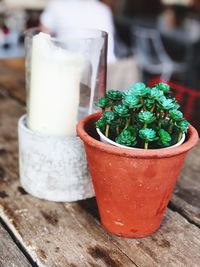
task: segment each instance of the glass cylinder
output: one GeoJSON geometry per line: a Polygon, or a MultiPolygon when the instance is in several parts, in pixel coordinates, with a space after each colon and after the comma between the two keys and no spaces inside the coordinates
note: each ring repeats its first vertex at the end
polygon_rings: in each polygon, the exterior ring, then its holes
{"type": "Polygon", "coordinates": [[[38,29],[31,29],[26,32],[25,40],[26,56],[26,78],[27,100],[27,127],[33,131],[51,136],[76,136],[76,125],[78,120],[83,117],[94,112],[96,109],[94,103],[98,98],[104,95],[106,88],[107,43],[107,33],[97,30],[63,29],[58,36],[52,36],[42,32],[38,29]]]}

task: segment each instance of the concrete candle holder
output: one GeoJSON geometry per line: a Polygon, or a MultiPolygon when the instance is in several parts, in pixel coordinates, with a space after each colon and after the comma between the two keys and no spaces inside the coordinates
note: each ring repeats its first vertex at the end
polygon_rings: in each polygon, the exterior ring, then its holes
{"type": "Polygon", "coordinates": [[[93,197],[94,193],[90,176],[88,171],[87,162],[83,145],[79,137],[53,137],[37,133],[26,127],[26,114],[19,119],[18,125],[19,145],[19,156],[20,178],[21,184],[25,191],[36,197],[47,200],[68,202],[80,200],[93,197]]]}

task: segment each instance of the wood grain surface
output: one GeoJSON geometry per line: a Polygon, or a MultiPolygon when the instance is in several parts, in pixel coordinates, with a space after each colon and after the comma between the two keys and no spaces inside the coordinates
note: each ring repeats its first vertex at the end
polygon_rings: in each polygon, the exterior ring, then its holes
{"type": "MultiPolygon", "coordinates": [[[[0,216],[27,253],[32,259],[32,265],[42,267],[65,267],[103,266],[118,267],[122,266],[153,267],[200,267],[200,261],[200,162],[200,144],[191,152],[187,159],[162,225],[158,231],[149,237],[141,239],[134,239],[120,238],[105,231],[100,225],[95,199],[91,199],[70,204],[49,202],[37,199],[29,195],[19,185],[18,162],[17,120],[25,111],[25,97],[23,60],[0,61],[0,216]],[[5,72],[8,77],[5,79],[5,72]]],[[[24,262],[11,265],[8,257],[8,264],[3,266],[30,266],[25,264],[29,264],[17,248],[18,253],[22,256],[24,262]]],[[[5,237],[3,247],[14,245],[9,238],[7,244],[5,237]]],[[[0,258],[1,260],[2,247],[0,242],[0,258]]],[[[0,227],[0,237],[2,232],[8,234],[0,227]]],[[[11,252],[15,254],[16,244],[11,252]]]]}
{"type": "Polygon", "coordinates": [[[5,230],[1,224],[0,225],[0,267],[31,267],[31,265],[26,258],[21,252],[18,247],[13,241],[6,230],[5,230]]]}
{"type": "Polygon", "coordinates": [[[180,178],[173,195],[171,200],[170,207],[180,213],[192,223],[200,227],[200,142],[192,151],[187,158],[186,162],[181,173],[180,178]]]}

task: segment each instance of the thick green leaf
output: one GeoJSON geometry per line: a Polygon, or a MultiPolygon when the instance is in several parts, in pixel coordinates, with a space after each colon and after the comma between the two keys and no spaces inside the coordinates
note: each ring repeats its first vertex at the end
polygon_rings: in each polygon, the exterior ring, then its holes
{"type": "Polygon", "coordinates": [[[109,99],[114,101],[121,100],[122,100],[123,95],[122,91],[116,90],[109,90],[108,92],[107,90],[106,97],[109,98],[109,99]]]}
{"type": "Polygon", "coordinates": [[[116,120],[115,119],[115,115],[114,112],[107,111],[103,113],[103,120],[104,120],[106,124],[110,125],[112,121],[116,120]]]}
{"type": "Polygon", "coordinates": [[[149,95],[150,98],[155,100],[159,100],[163,95],[164,97],[163,91],[162,91],[155,87],[154,87],[152,88],[151,89],[149,95]]]}
{"type": "Polygon", "coordinates": [[[118,116],[123,117],[128,117],[130,116],[129,109],[124,105],[120,104],[115,106],[114,107],[114,111],[118,116]]]}
{"type": "Polygon", "coordinates": [[[159,89],[160,90],[161,90],[165,93],[169,92],[170,90],[170,86],[168,84],[164,83],[159,83],[154,85],[156,86],[155,87],[159,89]]]}
{"type": "Polygon", "coordinates": [[[169,116],[172,120],[177,121],[179,121],[183,119],[183,113],[180,111],[176,109],[173,109],[169,111],[169,116]]]}
{"type": "Polygon", "coordinates": [[[138,97],[134,95],[127,95],[123,100],[123,104],[127,106],[132,109],[134,108],[138,108],[142,106],[142,103],[141,105],[140,101],[139,97],[138,97]]]}
{"type": "Polygon", "coordinates": [[[115,139],[116,143],[127,146],[132,146],[136,145],[137,141],[136,140],[136,136],[137,135],[133,134],[133,131],[127,128],[128,129],[123,130],[117,138],[115,139]]]}
{"type": "Polygon", "coordinates": [[[150,109],[154,106],[155,100],[153,99],[146,98],[148,99],[144,99],[144,104],[147,109],[150,109]]]}
{"type": "Polygon", "coordinates": [[[97,106],[101,108],[102,109],[104,109],[112,106],[112,101],[109,99],[105,97],[103,97],[99,99],[95,104],[97,106]]]}
{"type": "Polygon", "coordinates": [[[156,118],[152,112],[146,111],[144,112],[140,112],[138,115],[138,117],[139,121],[145,124],[149,124],[156,120],[156,118]]]}
{"type": "Polygon", "coordinates": [[[98,128],[103,132],[104,132],[106,125],[106,121],[102,118],[100,118],[96,123],[96,128],[98,128]]]}
{"type": "Polygon", "coordinates": [[[169,146],[170,140],[171,142],[171,137],[169,133],[163,129],[161,129],[158,131],[159,139],[159,143],[164,146],[169,146]]]}
{"type": "Polygon", "coordinates": [[[150,128],[144,128],[146,129],[142,129],[139,131],[139,135],[141,139],[145,140],[145,142],[151,142],[157,140],[158,138],[156,135],[156,134],[155,130],[154,130],[150,128]]]}
{"type": "Polygon", "coordinates": [[[139,82],[137,83],[131,87],[129,89],[130,94],[134,94],[133,95],[141,97],[145,96],[150,92],[150,88],[148,86],[147,88],[145,84],[143,84],[145,83],[139,82]]]}
{"type": "Polygon", "coordinates": [[[160,108],[167,111],[171,109],[175,109],[177,104],[173,102],[175,101],[171,100],[173,99],[167,98],[163,96],[164,97],[161,97],[158,101],[160,108]]]}
{"type": "Polygon", "coordinates": [[[189,125],[189,122],[186,120],[184,119],[175,123],[175,127],[180,130],[182,131],[180,132],[186,133],[188,129],[189,125]]]}

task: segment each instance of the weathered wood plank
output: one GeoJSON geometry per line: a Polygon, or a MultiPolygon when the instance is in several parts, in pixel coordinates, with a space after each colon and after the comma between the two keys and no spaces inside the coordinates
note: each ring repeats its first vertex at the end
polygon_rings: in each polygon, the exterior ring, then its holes
{"type": "MultiPolygon", "coordinates": [[[[52,203],[35,199],[25,193],[19,186],[18,174],[17,135],[17,118],[24,112],[24,108],[17,102],[8,98],[0,87],[0,208],[1,216],[6,222],[33,258],[41,266],[133,266],[149,267],[164,266],[192,266],[199,266],[200,258],[200,244],[198,238],[200,235],[199,228],[189,223],[181,216],[178,213],[168,210],[167,215],[159,231],[150,237],[143,239],[123,239],[107,233],[103,229],[99,227],[99,220],[93,217],[93,212],[96,213],[96,208],[94,208],[94,201],[90,200],[72,204],[68,204],[52,203]]],[[[200,144],[190,155],[182,172],[180,180],[172,200],[173,207],[182,213],[192,221],[198,225],[200,212],[199,201],[199,193],[200,189],[199,180],[199,166],[200,144]],[[190,191],[192,195],[190,198],[190,191]]],[[[8,89],[10,95],[13,89],[8,89]]]]}
{"type": "MultiPolygon", "coordinates": [[[[171,201],[171,207],[176,210],[180,212],[190,220],[194,222],[196,225],[200,226],[200,169],[200,142],[196,149],[193,150],[190,154],[187,160],[182,172],[177,186],[171,201]]],[[[0,60],[0,93],[7,93],[19,100],[23,103],[25,100],[25,81],[24,75],[25,71],[24,64],[24,59],[20,59],[6,60],[0,60]]],[[[3,107],[2,110],[3,113],[3,107]]]]}
{"type": "Polygon", "coordinates": [[[117,244],[123,252],[124,251],[138,266],[147,267],[161,267],[165,266],[176,267],[188,267],[192,266],[195,267],[199,267],[200,261],[200,230],[196,226],[192,225],[185,220],[181,215],[168,209],[167,213],[160,229],[155,233],[151,236],[143,239],[137,240],[130,240],[126,239],[114,238],[117,244]]]}
{"type": "Polygon", "coordinates": [[[26,258],[21,252],[17,246],[13,241],[7,232],[2,226],[0,223],[0,267],[32,267],[26,258]]]}
{"type": "Polygon", "coordinates": [[[1,60],[0,63],[0,90],[6,94],[7,94],[23,103],[25,103],[25,93],[26,95],[25,88],[25,65],[23,57],[18,59],[1,60]]]}
{"type": "Polygon", "coordinates": [[[171,202],[171,207],[176,210],[182,214],[190,221],[194,223],[200,227],[200,141],[198,145],[192,152],[190,152],[180,176],[180,178],[173,195],[171,202]]]}
{"type": "Polygon", "coordinates": [[[20,116],[24,113],[24,108],[19,104],[15,101],[7,98],[0,95],[0,182],[9,182],[10,177],[18,179],[18,157],[17,128],[17,121],[20,116]]]}
{"type": "Polygon", "coordinates": [[[0,100],[0,132],[1,136],[0,143],[0,148],[2,152],[0,155],[0,165],[2,174],[0,181],[0,216],[12,231],[16,237],[26,249],[29,254],[39,266],[53,267],[78,266],[135,266],[135,264],[109,240],[109,238],[94,220],[92,216],[88,215],[84,210],[72,210],[73,204],[69,204],[53,203],[36,199],[25,193],[19,184],[18,171],[18,161],[17,156],[18,152],[16,135],[17,119],[23,112],[23,108],[16,101],[5,98],[0,100]],[[77,219],[79,216],[81,220],[77,219]]]}
{"type": "Polygon", "coordinates": [[[150,237],[142,239],[124,239],[107,233],[104,229],[99,227],[99,222],[91,213],[91,207],[93,200],[88,200],[89,207],[88,211],[85,205],[86,200],[78,203],[68,204],[50,203],[46,201],[42,201],[25,194],[19,186],[18,180],[8,184],[9,188],[5,183],[2,187],[7,196],[0,200],[0,215],[36,262],[40,266],[90,266],[96,264],[99,266],[138,266],[145,267],[170,266],[190,267],[192,261],[192,266],[198,267],[200,260],[200,229],[186,221],[182,216],[175,212],[168,210],[167,215],[159,231],[150,237]],[[132,259],[129,262],[128,258],[132,259]]]}
{"type": "Polygon", "coordinates": [[[115,267],[124,266],[135,266],[135,264],[111,242],[108,237],[91,216],[82,210],[78,209],[72,210],[73,203],[65,205],[57,203],[50,203],[46,201],[35,199],[30,196],[25,194],[19,187],[18,182],[10,184],[10,190],[4,185],[3,190],[10,196],[0,201],[0,215],[33,259],[40,266],[52,267],[79,266],[111,266],[115,267]]]}
{"type": "Polygon", "coordinates": [[[134,240],[119,238],[106,233],[103,229],[99,227],[99,221],[94,219],[90,211],[95,210],[93,206],[93,200],[71,204],[52,203],[36,199],[26,194],[19,185],[18,176],[17,145],[16,135],[17,119],[24,111],[20,104],[5,97],[4,99],[0,99],[0,130],[1,136],[0,145],[1,149],[0,158],[2,177],[0,185],[1,191],[0,206],[0,215],[12,230],[31,256],[37,262],[39,266],[73,266],[73,264],[79,266],[109,266],[134,266],[134,262],[139,266],[164,266],[169,263],[173,266],[190,266],[191,260],[193,260],[193,266],[198,266],[196,263],[200,261],[199,248],[200,244],[198,238],[200,231],[197,227],[191,225],[176,213],[169,211],[161,229],[151,237],[139,240],[134,240]],[[177,238],[174,240],[175,232],[177,238]],[[128,254],[128,259],[124,254],[128,254]]]}
{"type": "MultiPolygon", "coordinates": [[[[109,234],[111,241],[133,261],[137,266],[146,267],[161,267],[165,266],[176,267],[190,267],[191,265],[195,267],[199,267],[200,259],[200,229],[194,225],[190,224],[186,219],[176,212],[172,211],[169,208],[162,224],[160,228],[157,232],[150,236],[145,238],[139,239],[131,239],[121,238],[111,234],[109,234]]],[[[91,213],[98,223],[98,215],[96,211],[96,205],[94,200],[87,200],[78,204],[82,207],[81,208],[85,209],[87,213],[91,213]]]]}

